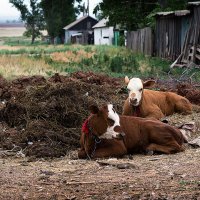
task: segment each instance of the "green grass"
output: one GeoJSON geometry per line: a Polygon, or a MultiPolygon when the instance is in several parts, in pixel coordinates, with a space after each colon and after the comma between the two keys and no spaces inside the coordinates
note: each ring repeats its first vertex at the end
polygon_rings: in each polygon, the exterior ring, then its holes
{"type": "MultiPolygon", "coordinates": [[[[17,75],[20,75],[20,67],[22,64],[19,60],[13,57],[18,56],[26,58],[23,65],[24,71],[26,66],[26,71],[29,71],[35,63],[39,63],[43,70],[43,75],[46,68],[46,75],[49,76],[56,72],[62,73],[71,73],[77,71],[92,71],[98,73],[104,73],[116,77],[122,77],[126,75],[130,77],[142,77],[140,78],[149,77],[163,79],[175,78],[176,79],[182,79],[191,78],[196,81],[200,81],[200,70],[196,69],[187,70],[178,68],[169,69],[171,62],[158,58],[146,56],[139,54],[135,54],[130,50],[129,50],[124,47],[107,46],[107,45],[94,46],[68,45],[50,45],[38,43],[31,45],[23,38],[21,38],[23,45],[16,45],[17,38],[9,39],[4,37],[5,44],[10,45],[7,49],[0,49],[0,60],[1,74],[4,75],[4,66],[8,66],[12,69],[12,73],[15,73],[13,69],[17,66],[17,75]],[[5,59],[6,56],[9,59],[5,59]]],[[[36,74],[40,74],[39,68],[33,72],[36,74]]],[[[7,70],[7,75],[8,77],[9,70],[7,70]]],[[[14,74],[9,77],[15,77],[14,74]]]]}
{"type": "Polygon", "coordinates": [[[36,39],[35,43],[33,44],[31,44],[31,38],[27,38],[27,37],[22,36],[20,37],[1,37],[0,39],[3,40],[5,45],[14,46],[33,46],[44,45],[48,45],[48,43],[44,41],[41,41],[41,39],[36,39]]]}
{"type": "Polygon", "coordinates": [[[19,49],[15,49],[13,51],[12,48],[8,49],[4,49],[0,50],[0,55],[11,55],[16,54],[14,55],[21,54],[50,54],[56,52],[64,52],[69,50],[72,48],[68,45],[61,45],[63,46],[59,45],[60,46],[52,45],[44,45],[42,46],[32,46],[28,47],[20,46],[19,49]]]}

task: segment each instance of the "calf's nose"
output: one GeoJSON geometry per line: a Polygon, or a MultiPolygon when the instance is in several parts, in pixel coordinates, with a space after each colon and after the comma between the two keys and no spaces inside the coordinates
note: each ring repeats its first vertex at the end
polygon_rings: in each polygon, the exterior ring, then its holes
{"type": "Polygon", "coordinates": [[[137,103],[137,99],[135,98],[130,98],[130,103],[132,104],[136,104],[137,103]]]}

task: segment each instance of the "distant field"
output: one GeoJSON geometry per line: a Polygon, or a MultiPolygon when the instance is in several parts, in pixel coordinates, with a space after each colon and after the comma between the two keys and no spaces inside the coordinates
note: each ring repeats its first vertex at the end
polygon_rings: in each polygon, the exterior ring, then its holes
{"type": "Polygon", "coordinates": [[[0,27],[0,37],[13,37],[18,36],[16,37],[21,36],[22,36],[26,29],[24,28],[26,27],[0,27]]]}

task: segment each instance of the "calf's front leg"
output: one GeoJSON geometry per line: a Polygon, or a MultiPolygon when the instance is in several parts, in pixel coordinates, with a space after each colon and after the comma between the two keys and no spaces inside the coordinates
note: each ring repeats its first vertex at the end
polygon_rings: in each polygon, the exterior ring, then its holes
{"type": "Polygon", "coordinates": [[[120,157],[126,154],[127,154],[127,150],[125,146],[123,141],[122,140],[112,139],[110,140],[104,140],[98,145],[97,146],[96,150],[92,152],[92,158],[96,159],[97,158],[101,158],[116,157],[120,157]]]}

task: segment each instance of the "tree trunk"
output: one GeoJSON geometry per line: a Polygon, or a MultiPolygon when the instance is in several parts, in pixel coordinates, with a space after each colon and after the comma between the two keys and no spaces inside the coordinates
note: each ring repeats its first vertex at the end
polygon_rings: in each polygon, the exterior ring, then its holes
{"type": "Polygon", "coordinates": [[[31,44],[34,44],[35,40],[35,37],[33,33],[32,37],[31,44]]]}
{"type": "Polygon", "coordinates": [[[35,40],[35,31],[36,30],[32,29],[32,37],[31,44],[34,44],[35,40]]]}

